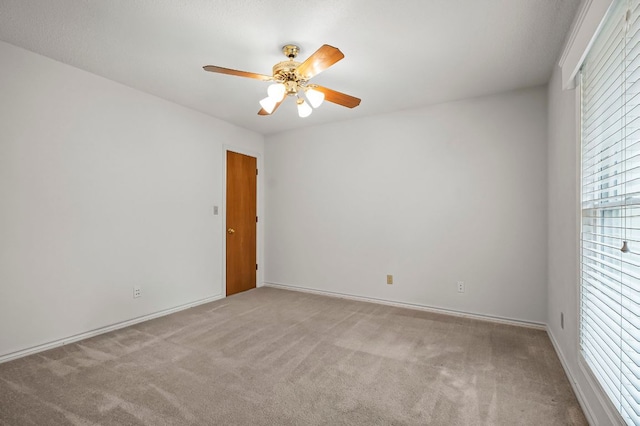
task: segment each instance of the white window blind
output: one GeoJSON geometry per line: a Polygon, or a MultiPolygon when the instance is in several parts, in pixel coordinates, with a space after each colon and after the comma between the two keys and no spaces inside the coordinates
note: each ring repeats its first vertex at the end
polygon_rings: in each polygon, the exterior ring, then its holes
{"type": "Polygon", "coordinates": [[[609,14],[583,65],[581,76],[582,104],[582,187],[581,201],[582,217],[581,250],[580,341],[582,355],[603,388],[628,425],[640,425],[640,95],[640,0],[617,0],[609,14]]]}

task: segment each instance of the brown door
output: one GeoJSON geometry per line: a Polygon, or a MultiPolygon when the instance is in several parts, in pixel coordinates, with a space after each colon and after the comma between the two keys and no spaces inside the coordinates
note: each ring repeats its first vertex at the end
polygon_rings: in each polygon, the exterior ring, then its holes
{"type": "Polygon", "coordinates": [[[256,287],[256,272],[257,268],[256,257],[257,187],[257,160],[253,157],[233,152],[227,150],[227,197],[226,222],[227,226],[226,243],[226,296],[251,289],[256,287]]]}

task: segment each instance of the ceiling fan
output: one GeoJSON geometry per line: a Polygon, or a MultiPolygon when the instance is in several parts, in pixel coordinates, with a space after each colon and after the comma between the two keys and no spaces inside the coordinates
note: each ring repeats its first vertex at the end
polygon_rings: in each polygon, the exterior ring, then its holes
{"type": "Polygon", "coordinates": [[[344,58],[344,54],[338,49],[326,44],[322,46],[302,63],[294,60],[299,52],[299,46],[288,44],[281,49],[288,60],[280,62],[273,66],[272,76],[242,71],[211,65],[203,66],[205,71],[275,82],[268,87],[268,96],[260,101],[261,109],[257,115],[270,115],[277,109],[287,96],[295,97],[299,116],[306,117],[312,113],[312,109],[309,104],[317,109],[324,100],[353,109],[360,104],[361,99],[318,85],[309,83],[310,79],[344,58]],[[303,92],[309,105],[301,96],[303,92]]]}

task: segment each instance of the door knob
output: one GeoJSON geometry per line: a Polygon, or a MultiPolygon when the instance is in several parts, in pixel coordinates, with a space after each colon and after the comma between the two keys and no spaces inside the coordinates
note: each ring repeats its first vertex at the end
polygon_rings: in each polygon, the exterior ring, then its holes
{"type": "Polygon", "coordinates": [[[235,229],[232,228],[228,228],[228,231],[226,231],[230,234],[234,234],[235,233],[235,229]]]}

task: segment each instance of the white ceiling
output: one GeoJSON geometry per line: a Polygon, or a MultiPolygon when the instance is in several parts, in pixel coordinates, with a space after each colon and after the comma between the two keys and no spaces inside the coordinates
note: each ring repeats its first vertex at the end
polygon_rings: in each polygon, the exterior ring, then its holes
{"type": "Polygon", "coordinates": [[[580,0],[577,0],[197,0],[0,0],[0,39],[7,42],[263,134],[272,134],[285,130],[537,85],[547,83],[580,0]],[[352,110],[326,102],[308,118],[299,118],[291,98],[272,116],[258,116],[259,100],[266,96],[268,82],[205,72],[201,66],[209,64],[270,75],[272,65],[284,59],[280,46],[292,42],[302,47],[298,60],[304,59],[324,43],[339,47],[345,55],[344,59],[314,78],[313,82],[361,98],[361,105],[352,110]]]}

